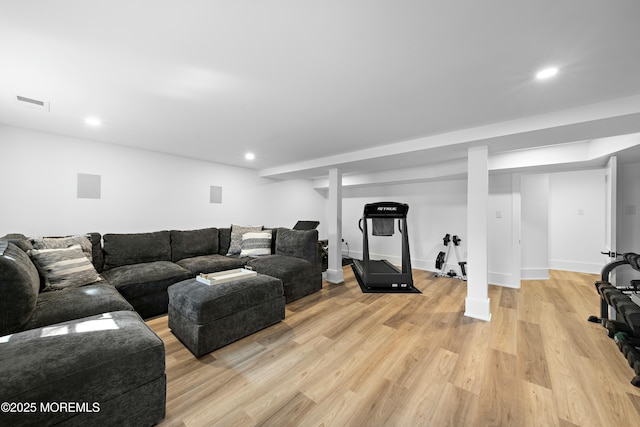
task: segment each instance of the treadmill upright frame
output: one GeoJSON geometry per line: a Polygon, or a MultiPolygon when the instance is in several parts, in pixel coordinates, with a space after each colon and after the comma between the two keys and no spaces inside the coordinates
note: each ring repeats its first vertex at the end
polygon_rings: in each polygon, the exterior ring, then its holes
{"type": "Polygon", "coordinates": [[[380,202],[365,205],[363,216],[360,220],[359,225],[363,235],[363,261],[354,260],[355,273],[359,275],[366,287],[373,288],[384,288],[413,287],[413,282],[409,247],[407,221],[408,205],[394,202],[380,202]],[[398,219],[398,223],[402,241],[401,270],[386,260],[371,260],[369,255],[368,220],[374,218],[389,218],[398,219]]]}

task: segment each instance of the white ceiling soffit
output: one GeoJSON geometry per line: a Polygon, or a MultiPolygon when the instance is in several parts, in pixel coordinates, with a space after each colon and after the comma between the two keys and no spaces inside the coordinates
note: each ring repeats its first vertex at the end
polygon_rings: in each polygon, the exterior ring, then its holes
{"type": "Polygon", "coordinates": [[[330,168],[339,168],[345,173],[378,171],[388,169],[404,169],[421,166],[431,167],[436,164],[457,159],[466,159],[468,147],[488,145],[490,154],[535,147],[597,139],[640,132],[640,95],[618,100],[576,108],[568,110],[499,123],[408,141],[282,166],[261,171],[261,176],[280,179],[295,178],[318,178],[326,175],[330,168]]]}
{"type": "MultiPolygon", "coordinates": [[[[516,173],[549,172],[564,170],[572,170],[603,167],[611,156],[627,153],[635,161],[640,161],[640,133],[592,140],[499,152],[490,154],[488,168],[490,173],[516,173]]],[[[376,185],[402,184],[416,182],[434,181],[466,178],[467,172],[466,152],[464,158],[437,163],[426,167],[425,166],[376,172],[348,174],[343,176],[342,187],[362,187],[376,185]]],[[[328,178],[315,178],[314,183],[314,189],[326,189],[329,185],[328,178]]]]}

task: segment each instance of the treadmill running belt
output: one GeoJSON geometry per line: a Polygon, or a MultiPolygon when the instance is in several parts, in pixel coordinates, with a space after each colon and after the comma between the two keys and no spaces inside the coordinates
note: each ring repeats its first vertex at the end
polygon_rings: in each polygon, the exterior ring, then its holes
{"type": "Polygon", "coordinates": [[[357,272],[355,264],[351,264],[352,269],[359,285],[363,293],[398,293],[409,294],[422,293],[421,291],[413,286],[401,287],[369,287],[365,286],[360,276],[357,272]]]}

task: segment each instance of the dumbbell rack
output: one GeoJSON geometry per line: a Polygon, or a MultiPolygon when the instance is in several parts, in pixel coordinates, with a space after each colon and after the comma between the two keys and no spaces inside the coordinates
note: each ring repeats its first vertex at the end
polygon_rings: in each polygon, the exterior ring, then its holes
{"type": "Polygon", "coordinates": [[[635,270],[640,271],[640,255],[633,253],[626,253],[622,255],[616,254],[618,258],[605,266],[601,274],[601,280],[596,282],[595,286],[601,298],[601,317],[593,316],[588,317],[590,322],[600,323],[606,328],[608,336],[614,339],[618,347],[625,357],[636,375],[631,382],[635,387],[640,387],[640,304],[640,280],[631,280],[628,286],[615,286],[610,283],[609,276],[613,270],[623,265],[629,265],[635,270]],[[608,307],[614,307],[616,314],[616,320],[608,318],[608,307]]]}
{"type": "Polygon", "coordinates": [[[452,238],[450,234],[446,234],[443,239],[443,243],[446,248],[446,252],[440,251],[436,259],[435,265],[437,270],[436,277],[444,276],[466,280],[466,268],[467,262],[462,260],[458,250],[461,240],[456,234],[452,238]],[[446,269],[452,245],[453,246],[461,273],[459,276],[453,269],[447,272],[446,269]]]}

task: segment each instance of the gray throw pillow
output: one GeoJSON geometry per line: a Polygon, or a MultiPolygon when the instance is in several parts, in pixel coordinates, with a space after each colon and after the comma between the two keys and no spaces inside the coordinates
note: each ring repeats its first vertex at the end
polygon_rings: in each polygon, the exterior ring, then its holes
{"type": "Polygon", "coordinates": [[[52,237],[34,238],[30,239],[33,249],[56,249],[67,248],[75,245],[79,245],[84,253],[91,262],[92,258],[92,243],[87,235],[78,235],[77,236],[59,237],[52,237]]]}
{"type": "Polygon", "coordinates": [[[227,256],[236,255],[240,255],[242,248],[242,237],[245,233],[252,232],[259,232],[263,230],[263,226],[246,226],[232,225],[231,230],[231,241],[227,256]]]}
{"type": "Polygon", "coordinates": [[[271,230],[264,230],[260,232],[253,232],[245,233],[242,237],[241,253],[240,254],[241,257],[254,257],[271,255],[272,235],[271,230]]]}
{"type": "Polygon", "coordinates": [[[68,248],[54,249],[33,249],[29,251],[29,255],[40,273],[45,278],[45,286],[44,291],[56,290],[87,285],[101,280],[95,268],[83,252],[80,245],[74,245],[68,248]]]}

